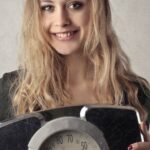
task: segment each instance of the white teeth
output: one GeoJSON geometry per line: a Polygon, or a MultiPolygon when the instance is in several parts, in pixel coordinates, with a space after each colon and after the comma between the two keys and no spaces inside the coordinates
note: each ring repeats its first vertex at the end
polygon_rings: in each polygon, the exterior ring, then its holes
{"type": "Polygon", "coordinates": [[[64,38],[69,37],[74,34],[72,33],[74,32],[67,32],[65,33],[57,33],[56,36],[60,38],[64,38]]]}

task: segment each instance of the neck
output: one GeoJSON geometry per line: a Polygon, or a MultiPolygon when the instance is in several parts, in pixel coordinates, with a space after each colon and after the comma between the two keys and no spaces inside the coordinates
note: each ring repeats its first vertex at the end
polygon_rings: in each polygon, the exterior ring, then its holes
{"type": "Polygon", "coordinates": [[[77,55],[67,56],[66,61],[66,62],[68,69],[68,77],[66,85],[66,87],[70,94],[72,99],[72,104],[95,103],[97,103],[97,99],[94,86],[92,80],[89,79],[89,76],[87,79],[87,70],[89,73],[89,68],[86,67],[88,67],[87,60],[82,54],[75,54],[77,55]]]}
{"type": "Polygon", "coordinates": [[[68,56],[67,55],[66,60],[68,71],[68,84],[75,85],[81,83],[86,80],[87,63],[87,62],[85,58],[81,53],[76,53],[78,54],[74,54],[70,56],[68,56]]]}

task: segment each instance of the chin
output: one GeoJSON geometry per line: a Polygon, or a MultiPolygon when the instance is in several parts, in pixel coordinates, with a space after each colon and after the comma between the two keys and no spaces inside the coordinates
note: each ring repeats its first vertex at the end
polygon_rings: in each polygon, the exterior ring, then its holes
{"type": "Polygon", "coordinates": [[[70,55],[74,54],[79,51],[79,48],[55,48],[56,52],[62,55],[70,55]]]}
{"type": "Polygon", "coordinates": [[[74,51],[66,50],[62,51],[64,50],[59,51],[61,50],[58,51],[56,52],[62,55],[66,56],[70,55],[74,53],[74,51]]]}

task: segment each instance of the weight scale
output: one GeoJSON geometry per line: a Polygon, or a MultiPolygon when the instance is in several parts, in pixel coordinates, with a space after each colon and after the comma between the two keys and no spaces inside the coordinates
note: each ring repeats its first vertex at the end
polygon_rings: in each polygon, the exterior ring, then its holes
{"type": "Polygon", "coordinates": [[[140,131],[138,123],[139,121],[139,116],[137,112],[134,108],[125,106],[121,106],[117,107],[116,106],[92,105],[82,105],[80,106],[64,107],[60,108],[37,112],[26,115],[21,116],[12,120],[5,122],[0,125],[0,150],[63,150],[127,150],[128,145],[135,142],[144,141],[140,131]]]}

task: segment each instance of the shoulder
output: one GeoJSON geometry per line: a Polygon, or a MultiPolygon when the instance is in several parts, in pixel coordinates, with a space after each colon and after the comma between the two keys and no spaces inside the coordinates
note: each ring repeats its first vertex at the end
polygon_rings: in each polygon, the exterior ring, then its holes
{"type": "Polygon", "coordinates": [[[138,90],[138,97],[141,104],[144,105],[148,102],[150,102],[150,88],[147,86],[139,83],[137,84],[138,90]]]}
{"type": "Polygon", "coordinates": [[[17,77],[18,73],[18,71],[14,71],[7,73],[3,74],[2,78],[0,78],[0,90],[4,89],[4,87],[6,87],[10,86],[11,83],[14,82],[17,77]]]}
{"type": "Polygon", "coordinates": [[[0,95],[8,94],[7,91],[8,93],[12,85],[16,80],[18,77],[18,72],[20,71],[14,71],[7,73],[3,74],[2,78],[0,78],[0,95]]]}
{"type": "Polygon", "coordinates": [[[2,77],[1,79],[0,77],[0,121],[8,118],[11,117],[11,98],[12,98],[10,90],[12,88],[12,84],[14,83],[18,76],[18,71],[11,71],[13,72],[5,73],[2,77]]]}
{"type": "Polygon", "coordinates": [[[2,78],[0,78],[0,80],[4,80],[7,81],[12,80],[18,76],[18,74],[19,70],[17,70],[3,74],[2,78]]]}

